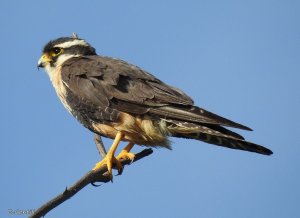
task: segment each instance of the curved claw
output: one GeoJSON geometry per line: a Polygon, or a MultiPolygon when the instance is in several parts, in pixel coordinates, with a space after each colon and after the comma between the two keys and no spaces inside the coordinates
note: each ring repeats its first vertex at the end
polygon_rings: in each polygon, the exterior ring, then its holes
{"type": "Polygon", "coordinates": [[[97,170],[98,169],[104,165],[108,166],[107,167],[107,173],[109,178],[113,183],[113,179],[112,170],[113,166],[115,166],[118,171],[118,175],[121,175],[123,171],[123,166],[120,162],[120,161],[115,158],[114,156],[107,154],[104,159],[97,163],[93,169],[93,170],[97,170]]]}
{"type": "Polygon", "coordinates": [[[112,178],[113,178],[112,173],[112,168],[115,163],[115,165],[119,174],[121,174],[123,170],[123,166],[122,165],[114,156],[114,155],[119,143],[121,140],[123,136],[123,134],[122,132],[118,132],[115,137],[114,141],[106,156],[99,162],[97,163],[93,169],[94,170],[98,169],[102,166],[106,164],[107,165],[108,175],[111,181],[113,181],[112,178]]]}
{"type": "Polygon", "coordinates": [[[91,185],[95,187],[98,187],[102,185],[103,184],[96,185],[95,183],[97,182],[92,182],[91,185]]]}
{"type": "Polygon", "coordinates": [[[132,163],[135,157],[135,154],[131,153],[126,150],[122,150],[118,156],[116,158],[117,160],[126,159],[130,160],[131,161],[130,164],[132,163]]]}
{"type": "Polygon", "coordinates": [[[119,154],[116,158],[117,160],[126,159],[131,161],[130,164],[134,161],[135,156],[136,155],[132,153],[129,151],[133,148],[134,144],[130,142],[119,154]]]}

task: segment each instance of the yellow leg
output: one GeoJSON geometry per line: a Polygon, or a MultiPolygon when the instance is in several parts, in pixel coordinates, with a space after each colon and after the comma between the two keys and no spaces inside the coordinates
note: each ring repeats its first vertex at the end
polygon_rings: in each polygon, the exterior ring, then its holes
{"type": "Polygon", "coordinates": [[[116,158],[117,160],[124,159],[128,159],[132,161],[134,160],[135,155],[132,153],[130,153],[130,150],[133,148],[134,144],[130,142],[120,153],[116,158]]]}
{"type": "Polygon", "coordinates": [[[109,176],[111,179],[112,181],[112,170],[113,164],[115,164],[118,170],[118,173],[121,174],[123,169],[123,167],[121,163],[116,159],[114,155],[117,148],[123,136],[123,134],[122,132],[118,132],[111,147],[106,155],[101,161],[97,163],[93,169],[94,170],[98,169],[102,166],[106,164],[107,166],[109,176]]]}

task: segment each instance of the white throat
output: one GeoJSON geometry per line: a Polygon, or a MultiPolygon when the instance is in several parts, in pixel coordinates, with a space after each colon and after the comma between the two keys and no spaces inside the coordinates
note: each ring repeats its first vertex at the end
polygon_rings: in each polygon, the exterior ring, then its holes
{"type": "Polygon", "coordinates": [[[63,64],[65,62],[71,58],[76,57],[80,56],[79,55],[69,54],[61,54],[56,61],[56,62],[53,67],[49,64],[48,63],[45,67],[45,69],[51,81],[53,81],[53,78],[57,71],[63,64]]]}

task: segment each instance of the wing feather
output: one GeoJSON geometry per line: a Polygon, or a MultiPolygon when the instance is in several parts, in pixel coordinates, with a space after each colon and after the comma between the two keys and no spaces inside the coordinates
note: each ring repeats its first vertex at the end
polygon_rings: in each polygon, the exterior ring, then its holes
{"type": "Polygon", "coordinates": [[[144,114],[148,113],[154,116],[164,118],[169,118],[193,122],[210,125],[221,125],[249,130],[252,130],[245,126],[229,120],[198,107],[194,106],[193,100],[187,95],[179,89],[170,86],[164,83],[149,73],[134,65],[129,64],[121,60],[107,57],[95,56],[89,56],[87,57],[78,57],[70,59],[65,63],[62,69],[63,74],[62,78],[70,90],[78,95],[86,101],[90,102],[97,107],[109,107],[121,111],[128,112],[134,114],[144,114]]]}

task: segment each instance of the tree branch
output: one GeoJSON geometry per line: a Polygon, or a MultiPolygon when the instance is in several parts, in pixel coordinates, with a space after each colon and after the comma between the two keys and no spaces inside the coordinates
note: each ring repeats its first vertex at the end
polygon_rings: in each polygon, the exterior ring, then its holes
{"type": "MultiPolygon", "coordinates": [[[[92,170],[91,170],[74,184],[67,188],[61,193],[51,200],[43,205],[34,212],[29,218],[37,218],[45,216],[47,213],[65,201],[69,199],[86,186],[91,183],[98,182],[102,182],[106,183],[110,181],[109,177],[107,175],[107,166],[105,165],[94,171],[92,170]]],[[[133,162],[137,161],[153,153],[153,150],[149,148],[150,149],[145,149],[139,153],[136,154],[134,159],[133,162]]],[[[127,160],[121,159],[120,161],[123,166],[131,164],[131,161],[126,159],[127,160]]]]}
{"type": "Polygon", "coordinates": [[[102,139],[100,135],[95,133],[94,136],[94,140],[99,153],[102,157],[103,158],[105,157],[107,152],[106,151],[105,147],[104,147],[102,139]]]}

